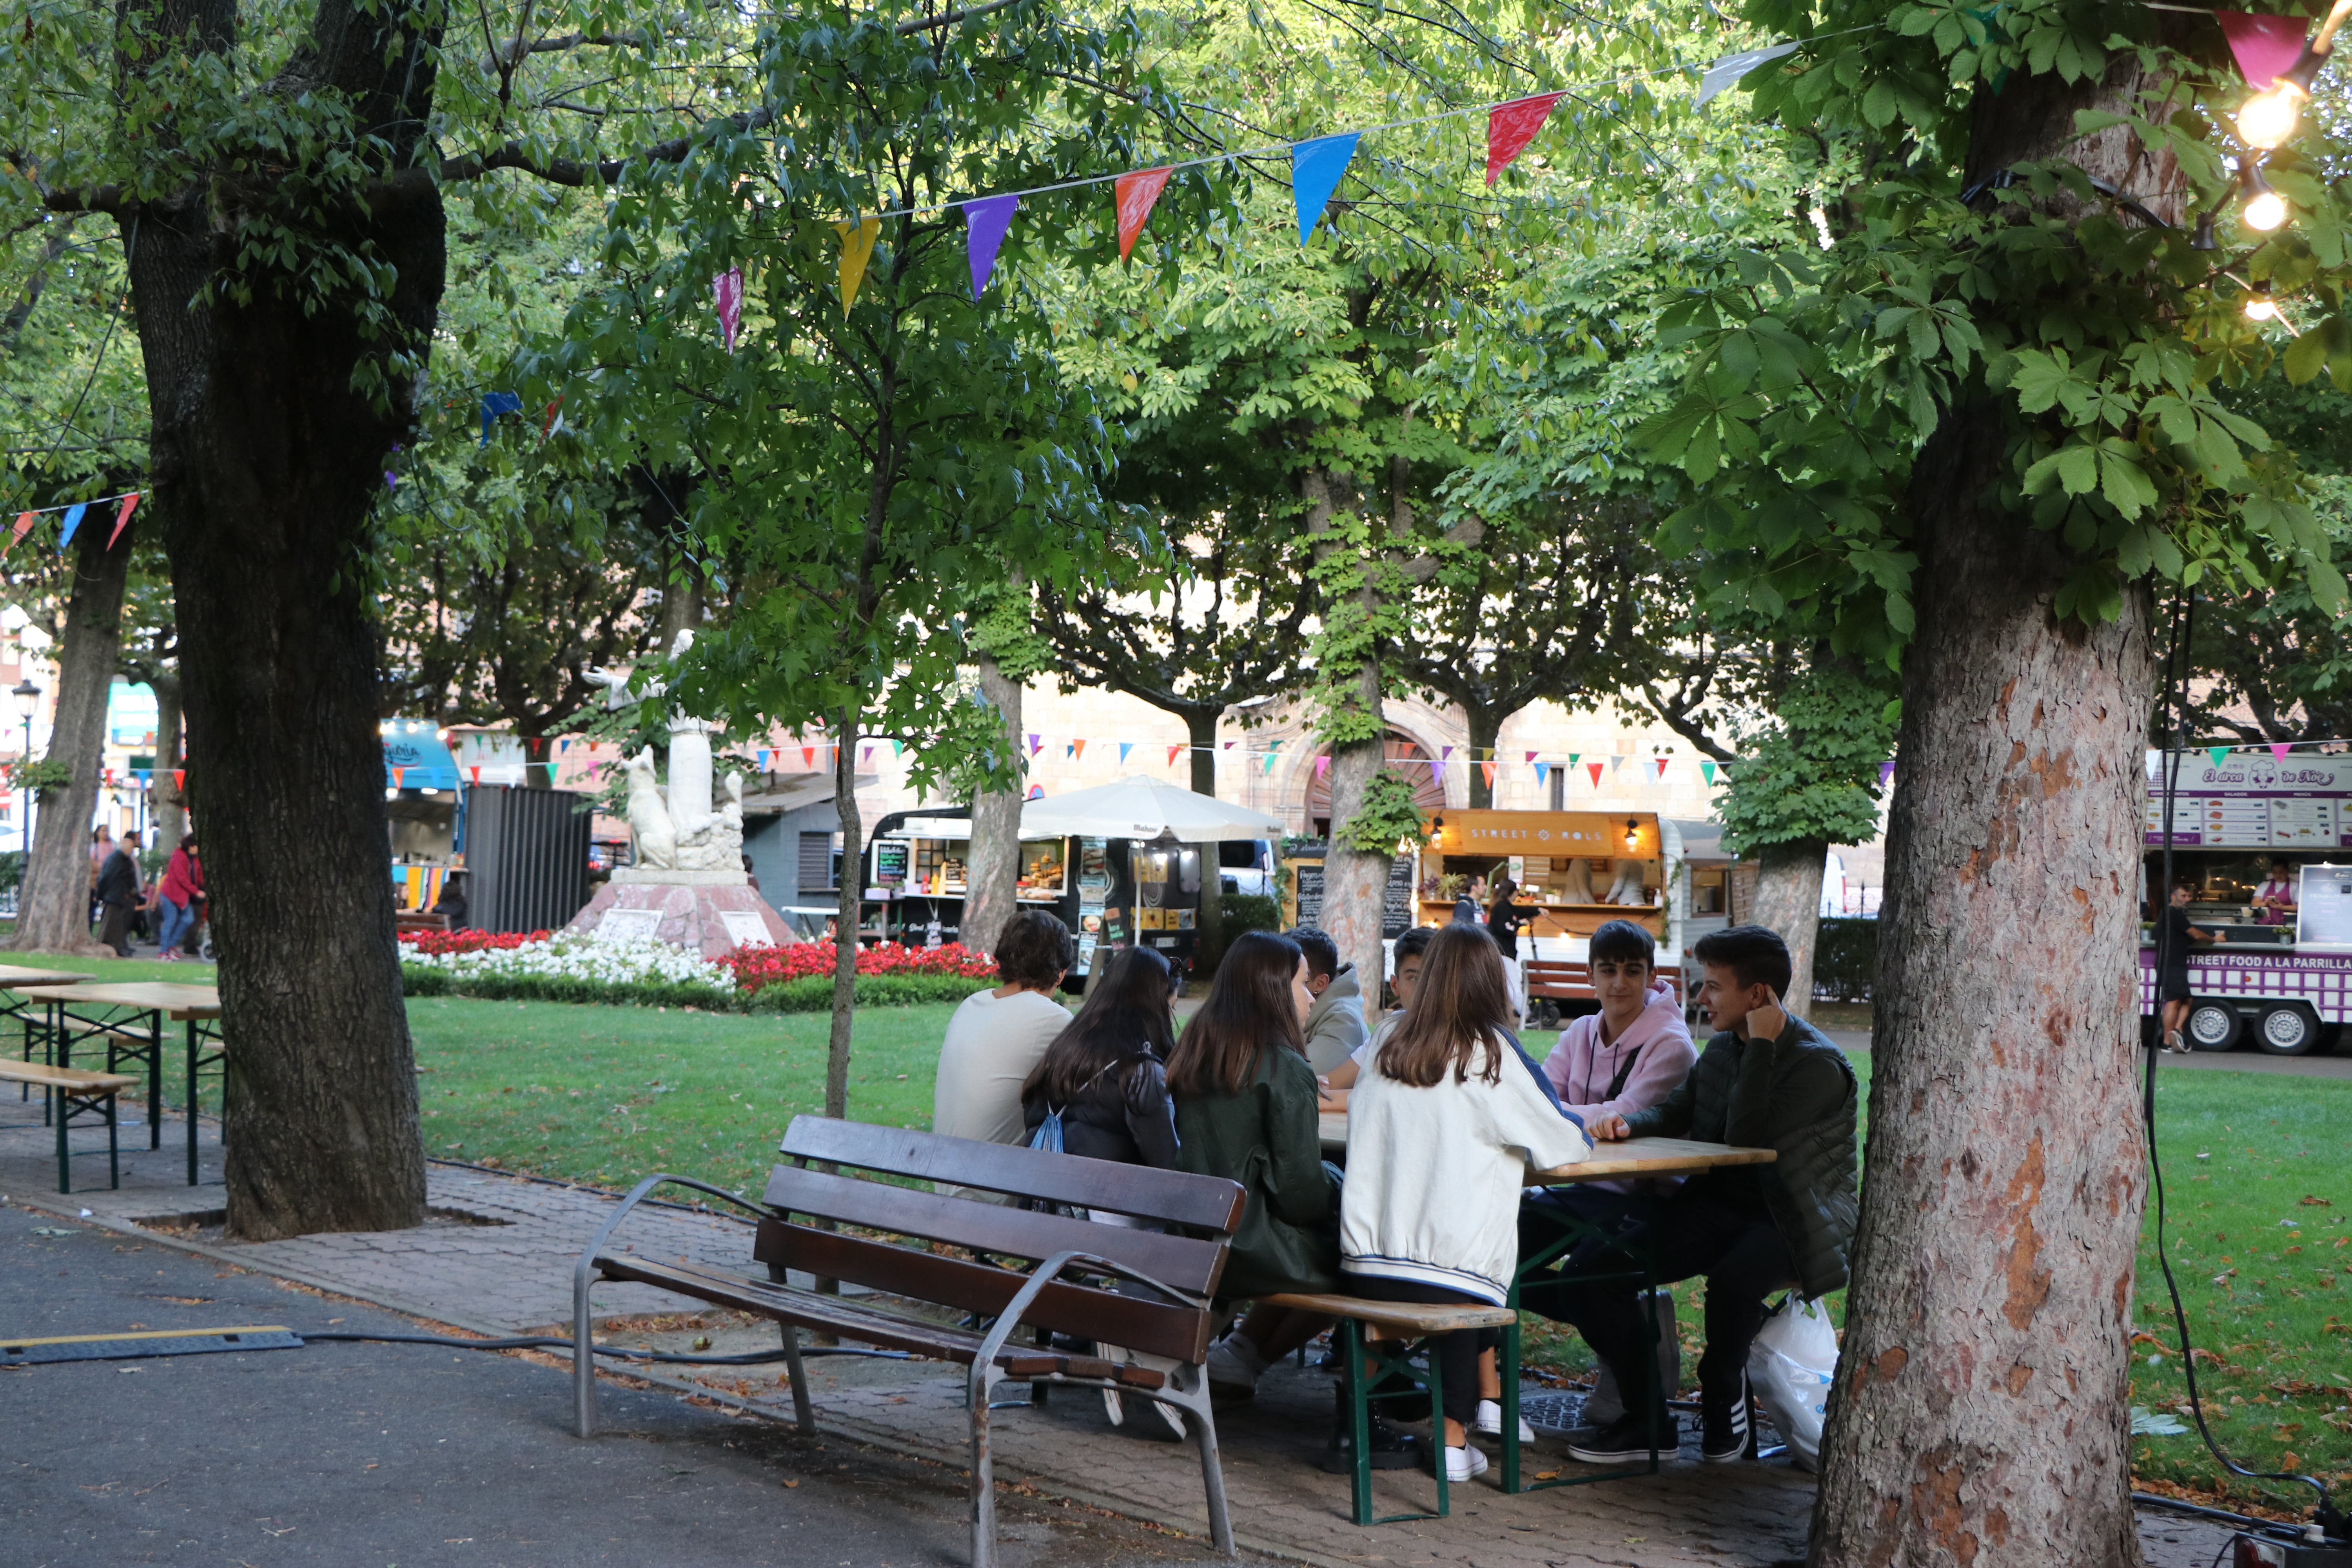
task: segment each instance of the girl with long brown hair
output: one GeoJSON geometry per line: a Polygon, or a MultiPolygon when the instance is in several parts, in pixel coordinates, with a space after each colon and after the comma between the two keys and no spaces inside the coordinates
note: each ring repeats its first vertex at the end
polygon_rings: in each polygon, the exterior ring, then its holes
{"type": "MultiPolygon", "coordinates": [[[[1580,1122],[1562,1110],[1550,1086],[1511,1034],[1510,1001],[1500,953],[1485,929],[1448,925],[1431,940],[1410,1009],[1352,1089],[1349,1108],[1349,1167],[1341,1219],[1341,1265],[1350,1293],[1382,1300],[1506,1305],[1517,1258],[1519,1195],[1528,1172],[1581,1162],[1591,1149],[1580,1122]]],[[[1450,1480],[1465,1480],[1486,1468],[1485,1456],[1467,1443],[1471,1428],[1498,1429],[1500,1387],[1491,1356],[1500,1339],[1495,1331],[1465,1331],[1431,1342],[1443,1371],[1444,1462],[1450,1480]]]]}

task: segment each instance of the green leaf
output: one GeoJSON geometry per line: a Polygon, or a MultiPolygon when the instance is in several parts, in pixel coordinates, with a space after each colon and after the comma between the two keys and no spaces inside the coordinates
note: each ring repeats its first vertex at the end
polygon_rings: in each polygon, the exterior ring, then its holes
{"type": "Polygon", "coordinates": [[[2159,496],[2157,487],[2141,465],[2139,450],[2121,439],[2110,438],[2100,443],[2097,456],[2100,492],[2105,499],[2127,519],[2155,505],[2159,496]]]}

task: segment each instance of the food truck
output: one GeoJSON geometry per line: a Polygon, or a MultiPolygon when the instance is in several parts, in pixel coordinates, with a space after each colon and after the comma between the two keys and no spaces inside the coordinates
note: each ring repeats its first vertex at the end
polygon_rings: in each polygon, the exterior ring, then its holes
{"type": "Polygon", "coordinates": [[[1443,923],[1475,878],[1486,879],[1489,897],[1496,873],[1508,874],[1519,886],[1518,902],[1535,906],[1531,929],[1539,956],[1581,957],[1581,942],[1608,920],[1625,919],[1643,927],[1660,941],[1663,963],[1681,953],[1680,919],[1686,897],[1680,836],[1676,824],[1652,812],[1629,810],[1539,811],[1448,808],[1432,817],[1432,835],[1419,859],[1416,892],[1419,924],[1443,923]]]}
{"type": "Polygon", "coordinates": [[[2173,879],[2192,888],[2189,923],[2220,940],[2193,945],[2188,959],[2192,1004],[2184,1032],[2194,1049],[2222,1052],[2245,1042],[2273,1055],[2302,1055],[2332,1042],[2352,1008],[2352,756],[2273,755],[2265,748],[2255,752],[2147,753],[2139,994],[2144,1029],[2153,1031],[2158,1008],[2153,919],[2164,904],[2165,795],[2168,765],[2175,763],[2170,838],[2173,879]],[[2294,905],[2266,924],[2254,900],[2276,860],[2285,860],[2294,905]]]}

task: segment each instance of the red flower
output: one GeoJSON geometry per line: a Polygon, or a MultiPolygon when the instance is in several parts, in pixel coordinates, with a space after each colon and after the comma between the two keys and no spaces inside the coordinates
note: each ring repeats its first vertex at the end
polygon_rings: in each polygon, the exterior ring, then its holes
{"type": "MultiPolygon", "coordinates": [[[[740,989],[751,994],[769,985],[813,976],[831,976],[836,962],[835,947],[830,941],[780,947],[741,947],[718,960],[735,973],[740,989]]],[[[901,973],[935,974],[977,979],[995,977],[994,961],[952,943],[930,950],[889,943],[858,950],[855,963],[856,973],[866,975],[901,973]]]]}
{"type": "Polygon", "coordinates": [[[442,931],[403,931],[397,937],[404,949],[423,955],[436,955],[496,949],[511,949],[548,939],[551,933],[544,929],[529,933],[495,933],[468,929],[442,931]]]}

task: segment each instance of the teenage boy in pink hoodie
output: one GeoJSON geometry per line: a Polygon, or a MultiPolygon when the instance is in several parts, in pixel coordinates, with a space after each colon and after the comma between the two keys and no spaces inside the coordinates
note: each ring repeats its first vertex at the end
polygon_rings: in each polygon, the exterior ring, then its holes
{"type": "MultiPolygon", "coordinates": [[[[1567,1111],[1587,1127],[1605,1117],[1629,1115],[1660,1102],[1686,1079],[1696,1059],[1696,1048],[1671,985],[1655,973],[1655,942],[1647,929],[1616,919],[1600,926],[1589,942],[1588,963],[1601,1011],[1573,1019],[1541,1066],[1567,1111]]],[[[1530,1192],[1522,1202],[1520,1229],[1522,1259],[1553,1248],[1569,1237],[1571,1219],[1612,1230],[1637,1204],[1640,1185],[1631,1182],[1597,1182],[1530,1192]]],[[[1522,1303],[1541,1312],[1552,1287],[1533,1279],[1522,1287],[1522,1303]]]]}

